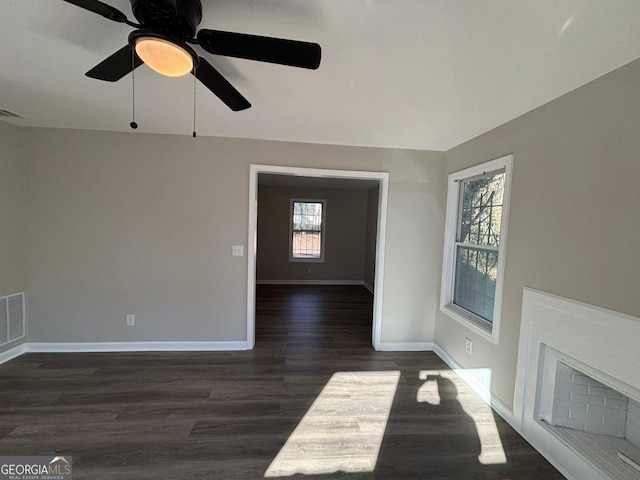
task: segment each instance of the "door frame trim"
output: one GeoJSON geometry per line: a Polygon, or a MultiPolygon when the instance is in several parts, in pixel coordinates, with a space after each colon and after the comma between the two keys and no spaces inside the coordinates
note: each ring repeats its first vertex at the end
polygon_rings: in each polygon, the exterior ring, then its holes
{"type": "Polygon", "coordinates": [[[388,202],[389,172],[340,170],[264,165],[250,164],[247,265],[248,265],[247,284],[247,349],[253,349],[255,344],[255,307],[257,244],[258,186],[258,174],[263,173],[308,177],[352,179],[359,180],[377,180],[379,184],[378,217],[376,239],[376,250],[374,294],[372,332],[372,344],[375,350],[381,350],[382,315],[383,309],[383,293],[386,229],[388,202]]]}

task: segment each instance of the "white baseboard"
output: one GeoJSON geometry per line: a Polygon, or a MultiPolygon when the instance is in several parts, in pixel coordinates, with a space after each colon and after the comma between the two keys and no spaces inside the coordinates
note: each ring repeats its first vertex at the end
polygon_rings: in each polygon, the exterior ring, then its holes
{"type": "Polygon", "coordinates": [[[256,284],[269,285],[349,285],[366,286],[362,280],[256,280],[256,284]]]}
{"type": "Polygon", "coordinates": [[[491,394],[490,390],[473,376],[470,371],[464,368],[459,364],[445,351],[440,347],[436,345],[434,351],[441,359],[465,381],[487,404],[490,404],[491,394]]]}
{"type": "Polygon", "coordinates": [[[153,341],[149,342],[102,342],[80,343],[71,342],[57,343],[33,343],[29,344],[29,352],[128,352],[169,351],[218,351],[247,350],[247,344],[243,341],[220,342],[186,341],[175,342],[169,341],[153,341]]]}
{"type": "Polygon", "coordinates": [[[0,364],[7,362],[27,352],[28,348],[26,342],[16,346],[5,351],[0,353],[0,364]]]}
{"type": "Polygon", "coordinates": [[[179,351],[229,351],[248,350],[246,341],[213,342],[193,341],[172,342],[168,341],[158,341],[156,342],[97,342],[85,343],[77,342],[43,343],[38,342],[26,343],[0,354],[0,364],[26,353],[63,353],[120,352],[145,352],[156,351],[160,352],[179,351]]]}
{"type": "Polygon", "coordinates": [[[381,342],[379,350],[382,351],[396,351],[400,352],[405,351],[433,351],[434,346],[434,342],[381,342]]]}
{"type": "Polygon", "coordinates": [[[435,344],[433,350],[441,359],[465,381],[469,386],[473,390],[501,417],[513,428],[520,433],[521,433],[517,427],[514,418],[513,411],[508,407],[499,399],[492,394],[489,387],[480,380],[474,373],[474,369],[465,369],[459,364],[446,352],[439,346],[435,344]]]}
{"type": "Polygon", "coordinates": [[[374,287],[369,284],[368,282],[364,281],[363,280],[362,285],[372,294],[374,294],[374,287]]]}

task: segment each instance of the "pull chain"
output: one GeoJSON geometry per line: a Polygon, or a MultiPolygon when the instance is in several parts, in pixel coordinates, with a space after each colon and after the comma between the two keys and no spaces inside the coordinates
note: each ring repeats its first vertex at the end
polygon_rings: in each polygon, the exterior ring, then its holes
{"type": "Polygon", "coordinates": [[[137,129],[138,125],[135,120],[135,51],[133,47],[131,48],[132,54],[132,120],[130,123],[130,127],[133,129],[137,129]]]}
{"type": "Polygon", "coordinates": [[[196,138],[196,85],[196,68],[194,64],[193,71],[193,77],[194,81],[193,86],[193,130],[192,134],[193,138],[196,138]]]}

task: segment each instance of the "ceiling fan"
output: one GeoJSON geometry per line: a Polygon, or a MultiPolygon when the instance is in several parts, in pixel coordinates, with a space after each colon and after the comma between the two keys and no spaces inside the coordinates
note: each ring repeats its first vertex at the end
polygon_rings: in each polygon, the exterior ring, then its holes
{"type": "Polygon", "coordinates": [[[85,73],[92,78],[114,82],[122,78],[143,63],[161,74],[175,77],[191,73],[233,111],[245,110],[251,106],[247,99],[237,90],[205,59],[199,56],[189,44],[199,45],[209,53],[310,69],[318,69],[321,57],[321,46],[315,43],[207,29],[195,30],[202,18],[201,0],[130,0],[133,14],[139,23],[131,22],[123,12],[98,0],[63,0],[117,22],[137,28],[129,34],[128,44],[85,73]]]}

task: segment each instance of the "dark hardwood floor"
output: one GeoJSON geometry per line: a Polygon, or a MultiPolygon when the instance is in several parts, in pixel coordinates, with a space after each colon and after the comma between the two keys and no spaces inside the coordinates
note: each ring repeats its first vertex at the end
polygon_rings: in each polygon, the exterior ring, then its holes
{"type": "Polygon", "coordinates": [[[221,352],[57,354],[26,354],[0,366],[0,455],[72,455],[75,479],[258,479],[262,478],[325,479],[560,479],[564,478],[494,413],[431,352],[375,352],[371,346],[372,297],[363,287],[259,286],[257,290],[256,345],[253,351],[221,352]]]}

